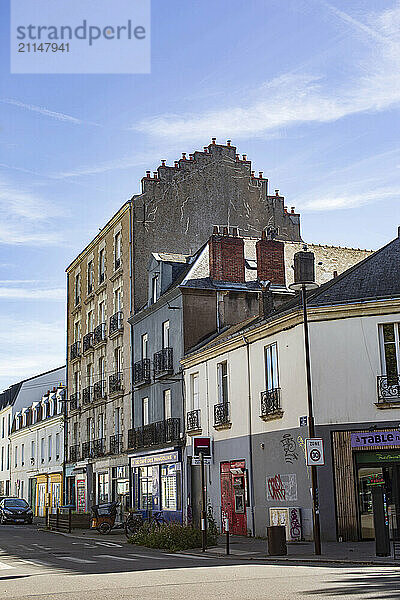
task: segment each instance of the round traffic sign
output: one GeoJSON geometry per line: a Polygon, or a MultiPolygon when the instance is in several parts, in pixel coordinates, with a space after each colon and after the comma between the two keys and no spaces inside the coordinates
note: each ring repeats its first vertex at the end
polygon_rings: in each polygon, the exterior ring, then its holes
{"type": "Polygon", "coordinates": [[[315,448],[310,451],[310,457],[312,461],[316,462],[320,460],[321,456],[321,454],[319,450],[315,448]]]}

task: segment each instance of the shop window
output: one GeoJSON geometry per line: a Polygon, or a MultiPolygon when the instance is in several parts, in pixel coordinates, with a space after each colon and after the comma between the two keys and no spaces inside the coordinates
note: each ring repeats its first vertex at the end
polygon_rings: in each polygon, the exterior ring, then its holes
{"type": "Polygon", "coordinates": [[[266,382],[266,390],[269,391],[279,388],[278,369],[277,344],[275,343],[265,348],[265,360],[266,382]]]}
{"type": "Polygon", "coordinates": [[[153,467],[140,467],[140,485],[139,504],[139,508],[143,510],[152,510],[153,484],[153,467]]]}
{"type": "Polygon", "coordinates": [[[108,502],[109,488],[109,476],[108,472],[103,472],[105,473],[99,473],[98,476],[98,503],[101,503],[108,502]]]}
{"type": "Polygon", "coordinates": [[[380,326],[381,357],[383,374],[387,376],[389,385],[397,384],[400,370],[400,323],[387,323],[380,326]]]}
{"type": "Polygon", "coordinates": [[[180,509],[180,480],[179,473],[176,469],[176,464],[170,464],[161,466],[161,506],[162,510],[168,510],[175,511],[180,509]]]}
{"type": "Polygon", "coordinates": [[[228,403],[228,373],[227,362],[225,361],[217,365],[218,387],[218,399],[219,403],[228,403]]]}

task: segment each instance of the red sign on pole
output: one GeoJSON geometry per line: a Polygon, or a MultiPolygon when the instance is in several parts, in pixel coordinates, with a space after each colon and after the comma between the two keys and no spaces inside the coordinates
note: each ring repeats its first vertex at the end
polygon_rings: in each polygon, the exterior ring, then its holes
{"type": "Polygon", "coordinates": [[[211,441],[210,437],[193,437],[193,456],[199,456],[202,452],[205,457],[211,457],[211,441]]]}

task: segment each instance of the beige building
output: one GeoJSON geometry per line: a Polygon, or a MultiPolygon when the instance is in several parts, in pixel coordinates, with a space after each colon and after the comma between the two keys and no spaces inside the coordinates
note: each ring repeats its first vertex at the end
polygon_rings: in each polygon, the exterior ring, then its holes
{"type": "Polygon", "coordinates": [[[130,327],[127,322],[131,309],[132,287],[132,275],[130,251],[131,227],[131,202],[127,201],[90,243],[67,268],[68,303],[67,314],[67,342],[68,348],[67,367],[68,389],[68,439],[67,498],[82,511],[89,510],[91,505],[96,502],[116,499],[117,491],[122,495],[127,486],[127,438],[131,420],[130,399],[131,395],[130,358],[131,350],[130,327]]]}

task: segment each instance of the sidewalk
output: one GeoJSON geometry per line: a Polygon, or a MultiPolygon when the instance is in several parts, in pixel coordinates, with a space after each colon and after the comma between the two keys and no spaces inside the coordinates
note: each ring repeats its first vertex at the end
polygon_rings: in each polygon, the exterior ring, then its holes
{"type": "Polygon", "coordinates": [[[186,551],[191,554],[200,554],[210,556],[226,557],[227,561],[231,558],[253,560],[262,560],[274,562],[317,563],[336,563],[366,565],[400,566],[400,558],[394,561],[392,548],[392,556],[378,558],[375,554],[375,541],[357,542],[328,542],[322,543],[322,556],[315,556],[313,542],[301,542],[291,543],[287,545],[288,552],[286,556],[279,557],[268,556],[267,541],[263,539],[251,538],[236,536],[230,536],[230,554],[226,556],[226,536],[219,536],[217,546],[209,549],[204,553],[199,549],[186,551]]]}

